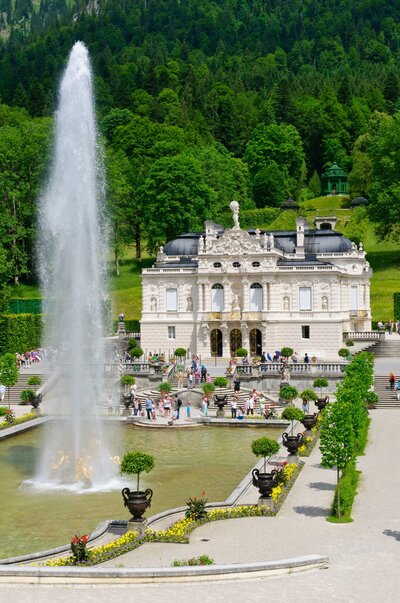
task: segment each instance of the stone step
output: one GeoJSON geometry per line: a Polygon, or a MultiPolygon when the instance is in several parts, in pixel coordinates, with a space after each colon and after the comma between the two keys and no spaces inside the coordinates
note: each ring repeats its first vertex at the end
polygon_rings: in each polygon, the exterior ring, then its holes
{"type": "MultiPolygon", "coordinates": [[[[10,397],[9,395],[10,404],[22,404],[20,396],[21,392],[26,389],[31,389],[35,390],[39,388],[36,386],[28,386],[28,380],[33,376],[39,376],[42,380],[42,385],[45,383],[48,377],[47,375],[39,374],[34,372],[34,365],[31,366],[32,373],[19,373],[18,381],[16,385],[10,388],[10,397]]],[[[3,403],[4,405],[8,404],[8,391],[6,391],[3,403]]]]}

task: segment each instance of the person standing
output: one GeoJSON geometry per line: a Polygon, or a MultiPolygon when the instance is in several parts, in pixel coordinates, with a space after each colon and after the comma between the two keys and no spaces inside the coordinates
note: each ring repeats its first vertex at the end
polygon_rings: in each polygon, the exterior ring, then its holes
{"type": "Polygon", "coordinates": [[[393,324],[391,320],[389,320],[388,323],[388,330],[390,336],[392,333],[393,328],[393,324]]]}
{"type": "MultiPolygon", "coordinates": [[[[114,406],[114,402],[112,397],[113,396],[109,395],[108,400],[107,407],[108,405],[108,413],[111,414],[113,413],[114,406]]],[[[0,387],[2,387],[1,385],[0,387]]],[[[2,399],[1,400],[2,402],[2,399]]]]}
{"type": "Polygon", "coordinates": [[[232,419],[235,419],[237,415],[237,401],[236,397],[233,397],[231,405],[231,413],[232,419]]]}
{"type": "Polygon", "coordinates": [[[234,390],[235,392],[239,392],[240,391],[241,383],[239,378],[237,377],[234,381],[234,390]]]}
{"type": "Polygon", "coordinates": [[[310,364],[310,359],[308,355],[308,353],[305,353],[304,359],[304,363],[308,364],[309,362],[310,364]]]}
{"type": "Polygon", "coordinates": [[[250,396],[248,400],[248,402],[247,415],[252,414],[250,415],[254,415],[254,405],[255,401],[253,396],[250,396]]]}
{"type": "Polygon", "coordinates": [[[186,402],[186,420],[189,421],[191,420],[191,403],[188,399],[186,402]]]}
{"type": "Polygon", "coordinates": [[[193,388],[193,370],[191,369],[188,375],[188,388],[191,389],[193,388]]]}
{"type": "Polygon", "coordinates": [[[204,397],[202,402],[203,416],[206,417],[208,412],[208,401],[207,397],[204,397]]]}
{"type": "Polygon", "coordinates": [[[390,370],[389,379],[390,389],[393,390],[394,390],[395,382],[396,379],[394,373],[391,371],[390,370]]]}
{"type": "Polygon", "coordinates": [[[177,396],[176,397],[176,419],[178,420],[180,417],[180,410],[182,406],[183,403],[181,399],[177,396]]]}
{"type": "Polygon", "coordinates": [[[183,387],[184,374],[182,369],[180,368],[178,372],[177,381],[178,379],[178,389],[182,389],[183,387]]]}
{"type": "Polygon", "coordinates": [[[207,374],[207,369],[204,364],[202,364],[201,369],[201,382],[204,383],[206,382],[207,374]]]}
{"type": "Polygon", "coordinates": [[[150,396],[145,400],[145,406],[147,415],[147,419],[150,420],[152,419],[153,407],[153,402],[150,396]]]}

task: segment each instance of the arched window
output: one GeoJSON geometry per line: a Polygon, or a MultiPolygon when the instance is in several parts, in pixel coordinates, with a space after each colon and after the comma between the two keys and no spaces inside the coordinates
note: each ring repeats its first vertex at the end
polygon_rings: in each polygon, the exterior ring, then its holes
{"type": "Polygon", "coordinates": [[[212,309],[212,312],[223,312],[224,304],[224,289],[222,285],[217,283],[217,284],[213,285],[212,288],[212,301],[211,305],[212,309]]]}
{"type": "Polygon", "coordinates": [[[261,283],[253,283],[250,287],[250,312],[261,312],[263,308],[263,291],[261,283]]]}

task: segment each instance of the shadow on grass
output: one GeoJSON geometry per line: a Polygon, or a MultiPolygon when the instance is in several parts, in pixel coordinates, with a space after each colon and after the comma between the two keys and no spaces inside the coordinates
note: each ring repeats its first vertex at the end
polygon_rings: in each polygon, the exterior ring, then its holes
{"type": "Polygon", "coordinates": [[[398,541],[400,541],[400,531],[391,530],[389,529],[385,529],[383,532],[384,535],[395,538],[398,541]]]}
{"type": "Polygon", "coordinates": [[[294,509],[296,513],[304,515],[308,517],[327,517],[328,513],[328,510],[324,508],[304,505],[305,506],[300,506],[294,507],[294,509]]]}
{"type": "Polygon", "coordinates": [[[309,487],[316,490],[333,491],[335,490],[335,485],[333,484],[322,482],[314,482],[309,484],[309,487]]]}
{"type": "Polygon", "coordinates": [[[368,252],[368,260],[374,270],[385,270],[393,268],[398,269],[399,265],[399,250],[395,250],[391,251],[386,251],[368,252]]]}

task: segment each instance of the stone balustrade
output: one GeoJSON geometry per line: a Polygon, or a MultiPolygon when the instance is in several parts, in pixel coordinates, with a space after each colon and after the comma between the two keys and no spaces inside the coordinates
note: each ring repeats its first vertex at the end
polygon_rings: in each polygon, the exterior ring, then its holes
{"type": "Polygon", "coordinates": [[[347,339],[356,340],[354,341],[361,340],[379,340],[380,336],[380,332],[378,331],[361,331],[359,332],[355,331],[352,331],[344,333],[344,338],[347,339]]]}
{"type": "MultiPolygon", "coordinates": [[[[348,363],[344,362],[319,362],[315,363],[292,363],[288,364],[290,375],[314,375],[316,376],[322,374],[335,375],[339,375],[344,372],[344,370],[348,363]]],[[[266,364],[254,365],[249,365],[237,364],[235,372],[238,375],[252,375],[256,376],[267,375],[280,375],[283,367],[282,363],[264,363],[266,364]]]]}

